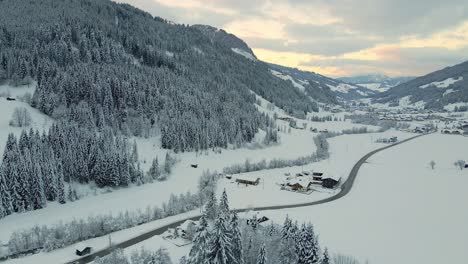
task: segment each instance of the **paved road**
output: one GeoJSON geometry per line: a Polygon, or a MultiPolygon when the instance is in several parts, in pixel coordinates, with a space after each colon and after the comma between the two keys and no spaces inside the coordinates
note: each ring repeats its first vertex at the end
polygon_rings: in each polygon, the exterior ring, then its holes
{"type": "MultiPolygon", "coordinates": [[[[423,135],[419,135],[382,148],[372,151],[361,158],[353,167],[346,181],[341,186],[340,192],[328,198],[312,202],[303,203],[288,205],[270,206],[250,208],[232,210],[238,212],[243,212],[251,210],[259,211],[285,209],[301,207],[310,206],[331,202],[341,198],[348,194],[351,190],[360,168],[371,156],[379,152],[406,142],[422,136],[423,135]]],[[[83,264],[92,262],[97,257],[102,257],[111,253],[114,248],[125,248],[129,247],[152,237],[156,235],[160,235],[170,228],[174,228],[182,224],[187,220],[198,220],[200,216],[195,216],[178,221],[151,231],[115,245],[112,249],[109,248],[94,252],[91,254],[69,263],[83,264]]]]}

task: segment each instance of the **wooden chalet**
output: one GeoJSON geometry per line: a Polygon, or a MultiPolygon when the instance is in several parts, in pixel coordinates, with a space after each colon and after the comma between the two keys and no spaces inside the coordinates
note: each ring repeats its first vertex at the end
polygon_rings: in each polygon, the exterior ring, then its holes
{"type": "Polygon", "coordinates": [[[236,181],[238,184],[253,185],[255,186],[259,184],[260,180],[260,178],[256,178],[255,180],[251,179],[247,179],[237,178],[236,181]]]}
{"type": "Polygon", "coordinates": [[[323,173],[319,172],[314,172],[312,175],[313,181],[317,181],[321,182],[323,177],[323,173]]]}
{"type": "Polygon", "coordinates": [[[312,182],[308,180],[299,179],[295,179],[287,183],[287,187],[288,186],[294,191],[309,191],[312,184],[312,182]]]}
{"type": "Polygon", "coordinates": [[[322,187],[326,188],[333,189],[337,187],[341,180],[341,179],[328,178],[324,178],[323,180],[322,178],[322,187]]]}
{"type": "Polygon", "coordinates": [[[6,100],[9,101],[16,101],[16,98],[12,97],[7,97],[6,100]]]}

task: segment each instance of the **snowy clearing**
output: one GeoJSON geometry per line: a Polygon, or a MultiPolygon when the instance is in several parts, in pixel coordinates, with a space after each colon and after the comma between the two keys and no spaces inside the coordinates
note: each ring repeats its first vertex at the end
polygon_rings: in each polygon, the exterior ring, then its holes
{"type": "Polygon", "coordinates": [[[442,88],[442,89],[446,88],[455,83],[463,80],[463,77],[461,76],[458,78],[449,78],[442,81],[437,82],[433,82],[425,85],[419,86],[419,88],[424,89],[429,87],[434,86],[438,88],[442,88]]]}
{"type": "Polygon", "coordinates": [[[297,82],[290,76],[277,71],[273,70],[270,69],[270,72],[275,76],[283,80],[290,81],[293,85],[295,87],[299,89],[304,92],[305,91],[305,87],[301,84],[302,82],[304,85],[304,81],[299,81],[300,83],[297,82]]]}
{"type": "Polygon", "coordinates": [[[237,48],[232,48],[231,50],[236,53],[248,59],[253,61],[257,61],[257,59],[251,54],[241,49],[237,48]]]}

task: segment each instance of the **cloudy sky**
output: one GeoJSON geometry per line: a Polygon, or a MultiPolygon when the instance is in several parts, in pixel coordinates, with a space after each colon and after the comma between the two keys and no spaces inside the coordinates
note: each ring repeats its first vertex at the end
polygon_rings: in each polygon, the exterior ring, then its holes
{"type": "Polygon", "coordinates": [[[119,2],[127,2],[152,14],[178,23],[191,24],[206,24],[225,29],[246,41],[260,59],[266,61],[313,71],[334,77],[371,73],[383,73],[391,76],[412,75],[422,75],[441,68],[468,60],[468,6],[466,0],[277,0],[119,0],[119,2]]]}

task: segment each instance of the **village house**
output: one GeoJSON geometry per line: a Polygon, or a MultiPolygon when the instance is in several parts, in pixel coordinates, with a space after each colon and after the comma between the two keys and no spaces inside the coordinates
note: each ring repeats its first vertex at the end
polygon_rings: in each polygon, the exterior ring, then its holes
{"type": "Polygon", "coordinates": [[[240,177],[236,178],[236,180],[239,186],[239,184],[245,184],[246,186],[251,185],[255,186],[259,184],[260,182],[260,178],[241,177],[240,177]]]}

